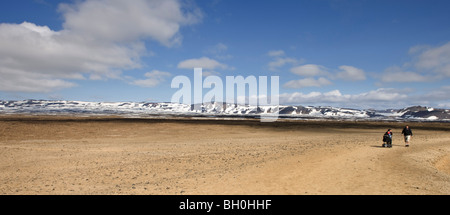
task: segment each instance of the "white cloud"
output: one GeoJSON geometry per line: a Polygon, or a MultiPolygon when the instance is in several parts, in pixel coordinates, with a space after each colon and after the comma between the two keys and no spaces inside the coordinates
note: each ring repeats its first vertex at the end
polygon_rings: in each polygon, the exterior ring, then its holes
{"type": "Polygon", "coordinates": [[[409,53],[416,54],[416,56],[413,62],[414,66],[420,71],[427,72],[429,71],[437,75],[446,77],[450,77],[450,42],[449,42],[441,46],[432,48],[432,47],[427,46],[413,47],[411,52],[409,53]]]}
{"type": "Polygon", "coordinates": [[[271,71],[277,71],[282,67],[288,64],[294,65],[302,62],[303,61],[302,59],[298,60],[293,58],[287,57],[285,56],[285,52],[282,50],[275,50],[273,51],[269,51],[267,54],[268,56],[273,57],[272,62],[271,60],[268,64],[268,69],[271,71]]]}
{"type": "Polygon", "coordinates": [[[400,67],[396,65],[386,68],[382,74],[376,77],[385,83],[400,82],[408,83],[409,82],[427,82],[441,80],[450,77],[450,42],[449,42],[441,46],[435,47],[428,45],[419,45],[410,48],[408,53],[412,56],[412,60],[405,63],[400,67]]]}
{"type": "Polygon", "coordinates": [[[450,109],[450,102],[446,103],[442,103],[437,106],[439,108],[450,109]]]}
{"type": "Polygon", "coordinates": [[[400,107],[408,101],[409,96],[405,94],[400,90],[394,89],[381,88],[376,90],[371,91],[357,94],[343,94],[338,90],[336,90],[324,93],[318,92],[313,92],[306,94],[300,92],[280,94],[280,103],[283,104],[314,105],[333,105],[341,107],[360,107],[371,108],[391,106],[398,106],[400,107]]]}
{"type": "Polygon", "coordinates": [[[319,76],[324,75],[328,75],[327,69],[324,67],[320,65],[310,64],[305,64],[307,65],[303,65],[295,67],[290,70],[291,72],[297,75],[308,77],[319,76]]]}
{"type": "Polygon", "coordinates": [[[352,66],[348,66],[344,65],[339,67],[339,68],[341,71],[336,74],[337,78],[345,80],[354,81],[366,80],[366,76],[364,71],[361,69],[356,68],[352,66]]]}
{"type": "Polygon", "coordinates": [[[58,78],[55,78],[51,75],[39,74],[24,72],[24,71],[0,67],[0,91],[11,92],[27,92],[31,93],[38,92],[49,92],[69,87],[73,87],[77,85],[63,80],[58,78]]]}
{"type": "Polygon", "coordinates": [[[140,57],[149,53],[145,46],[144,40],[149,39],[156,41],[164,45],[169,46],[180,42],[179,30],[181,26],[197,23],[201,19],[201,15],[196,8],[185,8],[178,0],[155,0],[151,1],[139,0],[128,1],[114,0],[109,1],[101,0],[86,0],[71,4],[60,4],[60,10],[65,20],[63,29],[59,31],[52,30],[48,27],[26,22],[19,24],[0,24],[0,90],[12,92],[46,92],[76,86],[69,80],[93,79],[93,80],[114,78],[122,80],[122,71],[141,67],[140,57]]]}
{"type": "Polygon", "coordinates": [[[209,71],[203,71],[202,75],[203,77],[214,76],[219,76],[220,74],[220,73],[216,71],[212,71],[213,70],[209,71]]]}
{"type": "Polygon", "coordinates": [[[223,43],[218,43],[218,44],[208,47],[204,50],[204,53],[208,55],[213,55],[215,59],[226,60],[231,59],[234,57],[230,54],[227,54],[228,46],[223,43]]]}
{"type": "Polygon", "coordinates": [[[431,48],[431,46],[427,45],[416,45],[418,46],[414,46],[409,49],[408,53],[411,54],[416,54],[424,51],[431,48]]]}
{"type": "Polygon", "coordinates": [[[400,67],[396,66],[394,66],[387,68],[381,75],[380,80],[385,83],[396,82],[405,82],[403,83],[412,82],[425,82],[433,80],[434,78],[430,76],[426,76],[418,73],[417,72],[405,71],[400,67]]]}
{"type": "Polygon", "coordinates": [[[295,88],[316,87],[320,87],[330,85],[333,83],[326,78],[322,77],[314,78],[316,76],[330,76],[329,72],[327,70],[324,66],[312,64],[305,64],[307,65],[303,65],[291,68],[291,72],[299,76],[308,77],[303,79],[297,80],[292,80],[283,85],[285,86],[283,87],[290,88],[295,88]]]}
{"type": "Polygon", "coordinates": [[[403,100],[409,97],[405,94],[401,93],[398,89],[387,88],[381,88],[379,89],[351,96],[352,102],[390,102],[403,100]]]}
{"type": "Polygon", "coordinates": [[[332,84],[328,79],[321,77],[317,79],[311,78],[307,78],[298,80],[294,80],[287,82],[284,86],[284,87],[289,88],[294,88],[299,89],[297,88],[314,87],[318,87],[330,85],[332,84]]]}
{"type": "Polygon", "coordinates": [[[158,86],[161,82],[165,81],[166,78],[171,76],[171,74],[167,72],[157,71],[159,70],[154,70],[150,72],[147,72],[144,76],[148,78],[146,79],[140,80],[136,80],[132,82],[132,84],[143,87],[154,87],[158,86]]]}
{"type": "Polygon", "coordinates": [[[441,102],[446,101],[450,102],[450,86],[443,86],[441,87],[433,90],[427,93],[420,95],[416,96],[416,100],[421,101],[434,101],[441,102]]]}
{"type": "Polygon", "coordinates": [[[274,51],[269,51],[267,54],[268,56],[273,57],[280,57],[285,55],[285,52],[282,50],[272,50],[274,51]]]}
{"type": "Polygon", "coordinates": [[[294,64],[298,62],[296,59],[290,58],[278,58],[274,60],[270,62],[269,62],[268,66],[270,71],[276,71],[281,67],[282,67],[287,64],[294,64]]]}
{"type": "Polygon", "coordinates": [[[207,48],[205,51],[206,53],[211,54],[220,54],[228,50],[228,46],[226,46],[226,45],[222,43],[219,43],[215,45],[207,48]]]}
{"type": "Polygon", "coordinates": [[[187,69],[202,68],[207,70],[222,69],[226,69],[230,68],[228,66],[217,61],[213,59],[211,59],[207,57],[201,57],[203,58],[191,59],[185,60],[179,63],[178,66],[179,69],[187,69]]]}
{"type": "Polygon", "coordinates": [[[187,13],[183,11],[181,3],[177,0],[153,0],[149,1],[143,0],[133,0],[129,1],[117,0],[88,0],[72,4],[60,4],[59,9],[63,14],[65,21],[63,26],[66,30],[75,32],[83,36],[97,38],[113,42],[125,42],[134,41],[139,38],[151,38],[163,44],[169,46],[180,42],[179,28],[184,25],[194,24],[200,21],[202,14],[198,9],[194,9],[187,13]]]}
{"type": "Polygon", "coordinates": [[[55,32],[45,26],[38,26],[32,23],[25,22],[21,24],[0,24],[0,60],[1,90],[6,91],[17,92],[24,91],[22,85],[28,84],[27,77],[33,77],[36,81],[40,80],[41,83],[49,82],[53,83],[57,80],[62,85],[49,84],[46,86],[38,83],[29,86],[27,92],[45,92],[67,87],[75,86],[62,79],[85,79],[86,74],[96,77],[117,78],[119,69],[138,68],[140,63],[134,60],[141,54],[143,47],[137,44],[132,48],[128,48],[113,44],[96,43],[93,41],[88,41],[83,38],[77,38],[65,32],[55,32]],[[13,82],[10,87],[6,88],[4,82],[13,82]],[[34,89],[30,86],[36,86],[34,89]]]}

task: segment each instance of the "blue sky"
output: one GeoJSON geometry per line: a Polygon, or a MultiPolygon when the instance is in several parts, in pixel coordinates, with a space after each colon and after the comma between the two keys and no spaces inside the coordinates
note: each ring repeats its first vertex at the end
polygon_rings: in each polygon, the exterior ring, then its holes
{"type": "Polygon", "coordinates": [[[195,1],[169,0],[133,0],[129,1],[111,0],[52,1],[48,0],[18,0],[0,2],[0,99],[7,100],[38,99],[52,99],[94,101],[169,101],[177,89],[170,89],[171,80],[178,75],[193,76],[193,67],[203,67],[205,75],[216,75],[225,80],[225,76],[280,76],[280,103],[286,104],[367,108],[395,108],[416,105],[450,108],[450,32],[450,2],[446,0],[389,0],[289,0],[275,1],[199,0],[195,1]]]}

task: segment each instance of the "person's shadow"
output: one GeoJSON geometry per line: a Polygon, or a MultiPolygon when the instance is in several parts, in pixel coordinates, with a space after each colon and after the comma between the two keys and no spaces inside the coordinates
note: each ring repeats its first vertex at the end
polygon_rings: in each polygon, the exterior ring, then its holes
{"type": "Polygon", "coordinates": [[[373,145],[370,147],[379,148],[387,148],[380,145],[373,145]]]}
{"type": "MultiPolygon", "coordinates": [[[[371,145],[371,147],[376,148],[387,148],[389,147],[384,147],[381,145],[371,145]]],[[[401,145],[392,144],[392,147],[400,147],[401,145]]]]}

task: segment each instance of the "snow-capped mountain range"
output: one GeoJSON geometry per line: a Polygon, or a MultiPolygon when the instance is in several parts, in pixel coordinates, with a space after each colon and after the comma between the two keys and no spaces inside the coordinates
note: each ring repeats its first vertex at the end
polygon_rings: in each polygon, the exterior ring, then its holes
{"type": "Polygon", "coordinates": [[[27,100],[21,101],[0,101],[0,114],[42,114],[65,115],[69,114],[88,115],[124,115],[129,117],[178,116],[216,117],[239,118],[259,118],[261,115],[268,114],[278,113],[279,118],[300,119],[331,119],[354,120],[384,120],[407,121],[443,121],[450,122],[450,110],[446,109],[436,109],[427,107],[417,106],[400,109],[378,110],[361,110],[345,108],[283,105],[278,107],[274,106],[254,106],[233,104],[217,103],[209,103],[196,106],[192,105],[169,103],[127,102],[92,102],[70,101],[27,100]]]}

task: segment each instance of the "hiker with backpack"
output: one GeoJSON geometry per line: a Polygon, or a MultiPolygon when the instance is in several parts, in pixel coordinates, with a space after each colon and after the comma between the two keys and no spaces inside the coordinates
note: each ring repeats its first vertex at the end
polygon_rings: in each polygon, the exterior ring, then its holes
{"type": "Polygon", "coordinates": [[[392,148],[392,138],[393,134],[391,130],[392,129],[388,129],[386,133],[383,136],[383,147],[392,148]]]}

